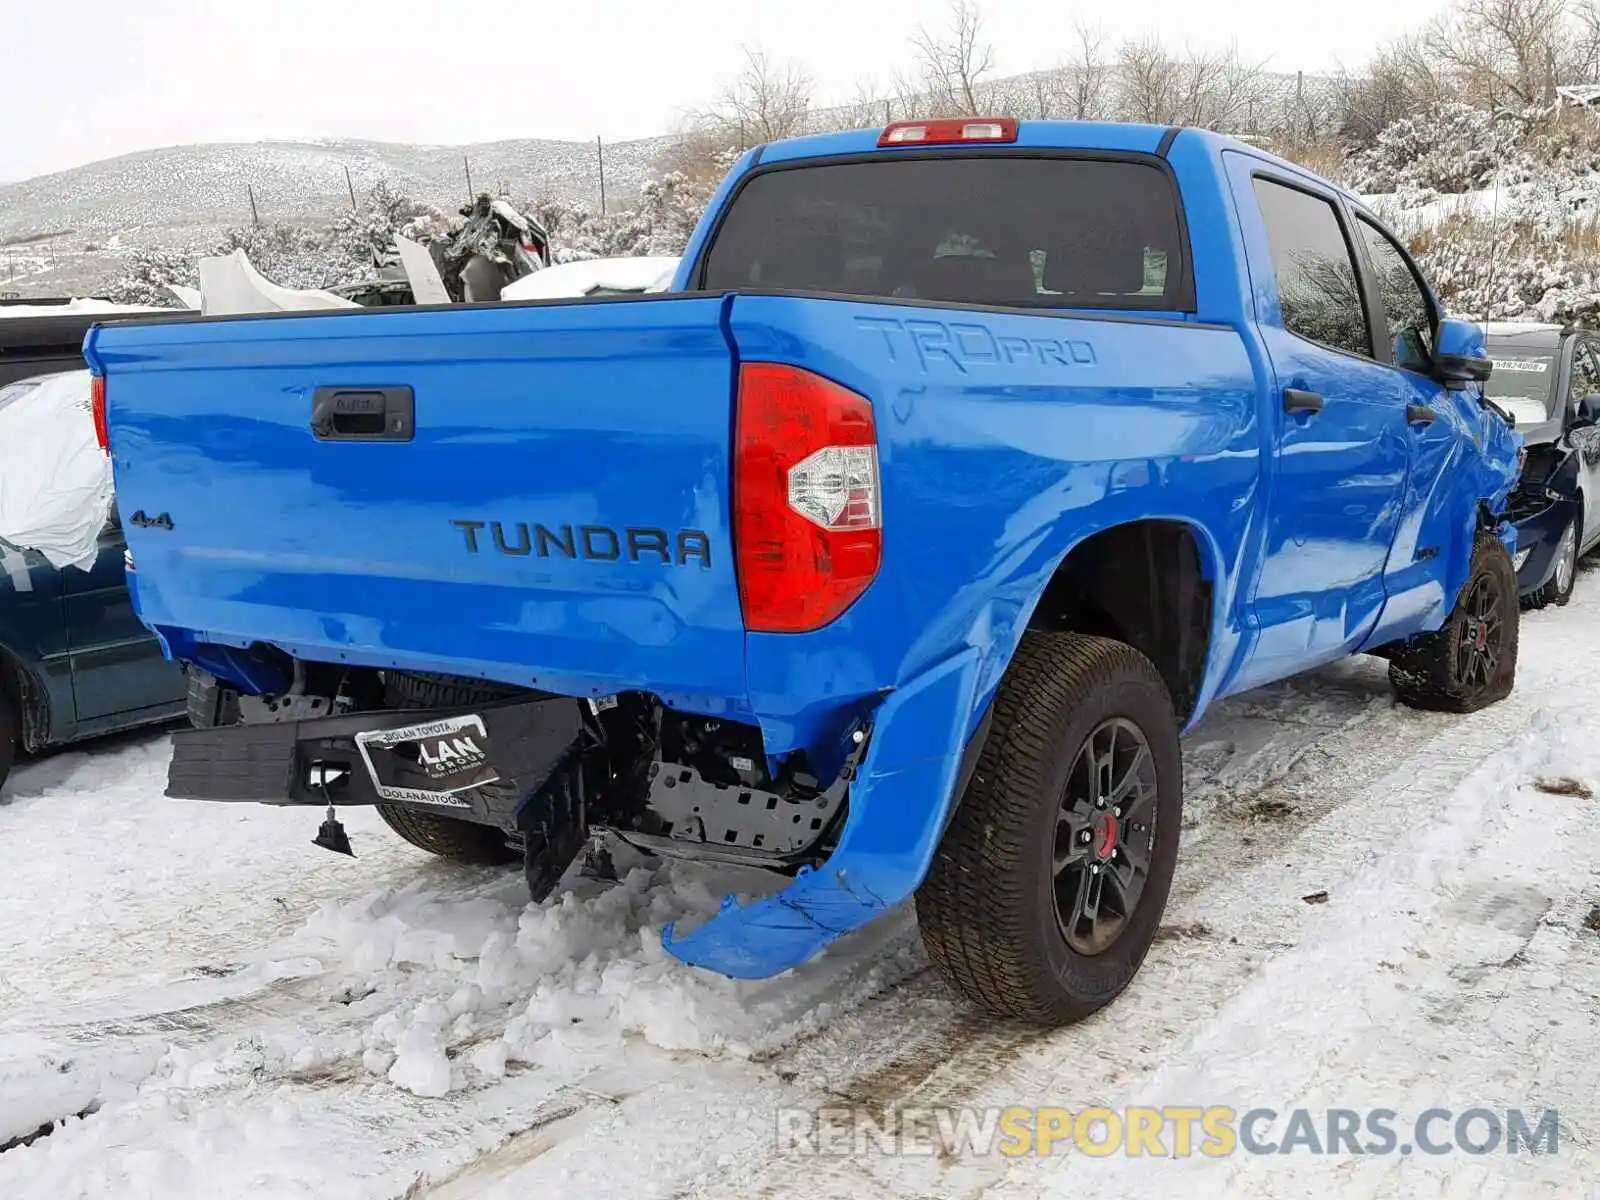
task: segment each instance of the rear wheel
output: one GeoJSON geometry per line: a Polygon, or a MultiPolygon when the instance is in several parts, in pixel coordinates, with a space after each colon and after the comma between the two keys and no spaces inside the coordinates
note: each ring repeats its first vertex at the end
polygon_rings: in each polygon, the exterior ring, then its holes
{"type": "Polygon", "coordinates": [[[1563,606],[1567,604],[1573,592],[1577,573],[1579,537],[1578,517],[1574,516],[1567,524],[1558,541],[1551,578],[1523,601],[1528,608],[1541,609],[1550,605],[1563,606]]]}
{"type": "MultiPolygon", "coordinates": [[[[505,833],[497,828],[380,802],[375,807],[385,823],[405,841],[436,856],[471,865],[504,865],[522,861],[523,852],[508,845],[505,833]]],[[[463,708],[509,698],[520,690],[506,685],[421,673],[387,672],[385,676],[385,703],[390,709],[463,708]]],[[[506,784],[491,784],[480,790],[490,793],[510,787],[506,784]]]]}
{"type": "Polygon", "coordinates": [[[1397,697],[1408,706],[1425,710],[1458,713],[1474,712],[1509,695],[1514,684],[1519,640],[1519,607],[1515,574],[1509,553],[1496,535],[1484,532],[1477,535],[1468,575],[1451,613],[1440,630],[1416,637],[1396,648],[1390,659],[1389,678],[1397,697]]]}
{"type": "Polygon", "coordinates": [[[1126,644],[1077,634],[1026,634],[996,697],[992,732],[915,901],[923,940],[935,968],[969,1001],[996,1014],[1051,1025],[1079,1020],[1111,1002],[1130,983],[1152,943],[1170,891],[1179,839],[1182,785],[1178,725],[1166,687],[1150,661],[1126,644]]]}

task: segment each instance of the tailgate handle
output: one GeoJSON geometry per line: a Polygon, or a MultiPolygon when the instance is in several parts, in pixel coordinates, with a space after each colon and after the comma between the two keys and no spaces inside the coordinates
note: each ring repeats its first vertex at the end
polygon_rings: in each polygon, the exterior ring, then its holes
{"type": "Polygon", "coordinates": [[[410,386],[389,387],[324,387],[315,389],[310,427],[317,439],[323,441],[412,441],[415,427],[414,394],[410,386]]]}

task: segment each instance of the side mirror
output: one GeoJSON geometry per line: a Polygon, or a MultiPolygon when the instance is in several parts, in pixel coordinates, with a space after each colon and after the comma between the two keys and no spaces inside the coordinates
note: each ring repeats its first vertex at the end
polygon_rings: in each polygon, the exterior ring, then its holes
{"type": "Polygon", "coordinates": [[[1573,418],[1568,428],[1580,428],[1594,426],[1600,423],[1600,395],[1589,395],[1582,398],[1576,403],[1573,418]]]}
{"type": "Polygon", "coordinates": [[[1438,381],[1451,387],[1488,381],[1493,365],[1485,347],[1482,331],[1476,324],[1459,319],[1447,318],[1439,323],[1431,375],[1438,381]]]}

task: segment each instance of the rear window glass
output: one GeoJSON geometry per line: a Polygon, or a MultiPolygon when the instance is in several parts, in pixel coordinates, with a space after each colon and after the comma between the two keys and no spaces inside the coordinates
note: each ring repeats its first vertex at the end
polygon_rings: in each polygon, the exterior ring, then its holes
{"type": "Polygon", "coordinates": [[[773,170],[752,176],[735,197],[707,253],[702,287],[708,290],[788,290],[1001,306],[1184,310],[1192,307],[1176,193],[1168,173],[1143,162],[988,155],[825,164],[773,170]]]}

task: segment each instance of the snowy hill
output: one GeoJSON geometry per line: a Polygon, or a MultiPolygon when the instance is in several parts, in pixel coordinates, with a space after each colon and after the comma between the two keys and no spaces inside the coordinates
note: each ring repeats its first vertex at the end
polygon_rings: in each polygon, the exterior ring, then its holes
{"type": "MultiPolygon", "coordinates": [[[[136,153],[0,187],[0,246],[45,234],[112,234],[156,227],[219,227],[250,222],[250,188],[263,222],[329,217],[349,205],[346,168],[359,195],[381,178],[422,199],[441,204],[466,197],[463,156],[470,160],[474,184],[481,189],[507,184],[513,195],[539,194],[598,203],[599,175],[594,144],[535,140],[504,141],[465,146],[433,146],[354,141],[319,140],[173,147],[136,153]]],[[[607,188],[615,196],[633,198],[650,164],[669,139],[647,139],[606,147],[607,188]]]]}
{"type": "MultiPolygon", "coordinates": [[[[474,187],[498,191],[503,184],[517,198],[539,195],[598,206],[600,176],[594,144],[542,140],[510,140],[458,147],[335,140],[182,146],[140,152],[0,187],[0,294],[12,289],[26,295],[79,294],[100,288],[121,269],[120,248],[144,246],[190,249],[213,247],[223,229],[251,224],[251,192],[262,223],[324,224],[350,206],[350,186],[361,197],[381,178],[417,198],[452,207],[467,197],[463,156],[470,162],[474,187]]],[[[606,191],[613,202],[633,202],[652,164],[671,139],[653,138],[605,146],[606,191]]]]}

